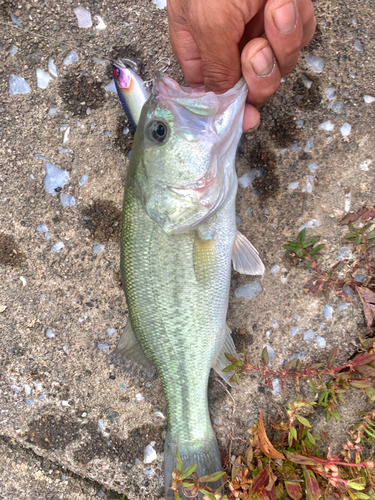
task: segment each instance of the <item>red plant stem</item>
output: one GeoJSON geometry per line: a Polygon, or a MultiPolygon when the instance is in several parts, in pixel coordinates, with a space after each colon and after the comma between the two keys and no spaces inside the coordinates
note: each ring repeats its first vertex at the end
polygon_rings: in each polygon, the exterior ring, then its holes
{"type": "Polygon", "coordinates": [[[325,465],[333,465],[337,466],[338,465],[352,467],[367,468],[365,467],[367,466],[362,463],[359,464],[342,462],[331,460],[332,461],[329,460],[321,459],[317,457],[311,457],[313,460],[321,463],[325,465]]]}

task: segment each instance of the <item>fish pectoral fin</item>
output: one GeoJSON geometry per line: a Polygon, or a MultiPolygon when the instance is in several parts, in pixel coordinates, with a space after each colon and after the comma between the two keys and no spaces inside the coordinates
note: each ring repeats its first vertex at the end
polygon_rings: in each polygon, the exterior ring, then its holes
{"type": "Polygon", "coordinates": [[[151,364],[147,358],[143,350],[139,341],[136,337],[133,331],[130,320],[129,318],[123,331],[122,335],[114,352],[114,354],[118,354],[127,359],[134,361],[143,368],[145,369],[150,376],[155,372],[155,368],[151,364]]]}
{"type": "Polygon", "coordinates": [[[238,359],[238,355],[231,335],[231,331],[227,325],[225,325],[225,336],[224,343],[221,349],[212,366],[212,370],[213,368],[221,378],[222,377],[227,384],[235,388],[238,385],[234,382],[230,382],[230,378],[234,375],[234,371],[228,372],[223,372],[223,369],[230,365],[232,363],[226,358],[225,354],[227,353],[238,359]]]}
{"type": "Polygon", "coordinates": [[[232,257],[233,266],[236,271],[242,274],[253,275],[264,275],[265,269],[257,251],[244,235],[237,230],[236,237],[234,243],[232,257]]]}
{"type": "Polygon", "coordinates": [[[193,263],[195,275],[198,282],[210,276],[210,275],[214,270],[214,261],[215,251],[214,236],[206,239],[202,239],[196,231],[193,246],[193,263]]]}

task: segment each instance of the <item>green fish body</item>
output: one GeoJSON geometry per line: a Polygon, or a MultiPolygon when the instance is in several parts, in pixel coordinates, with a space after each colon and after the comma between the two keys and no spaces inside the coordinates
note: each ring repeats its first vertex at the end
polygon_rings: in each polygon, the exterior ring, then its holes
{"type": "Polygon", "coordinates": [[[174,81],[164,75],[157,75],[153,94],[143,107],[134,141],[124,197],[121,249],[121,270],[129,314],[129,319],[118,347],[119,352],[148,368],[155,366],[161,379],[167,401],[169,417],[164,459],[166,499],[174,498],[174,492],[168,489],[172,482],[172,473],[176,465],[176,449],[180,452],[185,467],[198,463],[196,472],[200,476],[222,470],[220,454],[210,420],[207,395],[208,380],[211,366],[228,382],[230,375],[221,372],[228,363],[223,353],[236,354],[226,321],[229,295],[232,258],[237,270],[250,274],[263,274],[263,266],[254,248],[236,229],[235,202],[237,183],[234,166],[236,147],[240,136],[246,87],[243,81],[223,96],[180,88],[174,81]]]}

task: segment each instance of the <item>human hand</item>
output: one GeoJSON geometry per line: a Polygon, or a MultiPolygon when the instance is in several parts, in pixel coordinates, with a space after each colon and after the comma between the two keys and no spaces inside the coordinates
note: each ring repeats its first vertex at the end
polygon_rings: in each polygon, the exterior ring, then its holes
{"type": "Polygon", "coordinates": [[[282,76],[289,74],[295,67],[301,49],[311,41],[316,25],[312,0],[168,0],[168,9],[170,36],[173,49],[185,75],[187,81],[192,87],[204,85],[207,90],[222,93],[233,87],[243,74],[249,88],[243,124],[244,130],[253,130],[259,126],[260,118],[257,108],[266,103],[279,87],[282,76]]]}

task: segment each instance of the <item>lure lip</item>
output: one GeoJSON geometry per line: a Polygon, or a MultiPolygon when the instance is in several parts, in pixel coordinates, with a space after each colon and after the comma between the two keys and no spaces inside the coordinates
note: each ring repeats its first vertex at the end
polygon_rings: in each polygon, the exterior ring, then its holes
{"type": "Polygon", "coordinates": [[[118,59],[114,60],[113,65],[119,68],[125,69],[129,69],[135,72],[135,73],[139,73],[140,72],[142,68],[142,64],[138,59],[125,57],[125,58],[118,59]]]}

